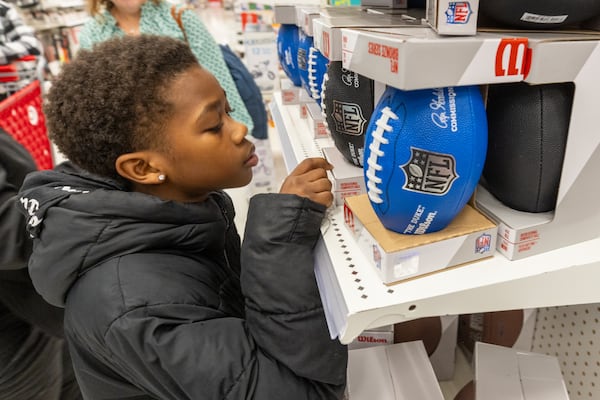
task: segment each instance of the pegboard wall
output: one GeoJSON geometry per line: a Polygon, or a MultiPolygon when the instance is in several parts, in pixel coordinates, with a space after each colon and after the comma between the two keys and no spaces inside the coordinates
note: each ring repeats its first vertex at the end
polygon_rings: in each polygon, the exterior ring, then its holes
{"type": "Polygon", "coordinates": [[[537,317],[532,346],[532,351],[558,357],[561,369],[571,400],[579,400],[600,399],[600,338],[598,334],[600,330],[600,304],[539,308],[537,317]]]}

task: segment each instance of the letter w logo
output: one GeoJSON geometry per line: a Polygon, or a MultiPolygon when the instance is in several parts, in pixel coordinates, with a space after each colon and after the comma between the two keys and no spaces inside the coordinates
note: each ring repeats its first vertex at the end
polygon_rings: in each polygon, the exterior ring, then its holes
{"type": "Polygon", "coordinates": [[[495,74],[497,76],[512,76],[521,74],[525,79],[529,73],[531,58],[531,50],[528,46],[528,38],[505,38],[501,40],[496,53],[495,74]]]}

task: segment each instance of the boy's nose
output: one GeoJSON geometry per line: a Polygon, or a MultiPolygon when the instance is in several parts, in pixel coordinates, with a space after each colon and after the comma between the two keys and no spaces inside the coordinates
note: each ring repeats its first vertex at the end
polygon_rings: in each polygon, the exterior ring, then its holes
{"type": "Polygon", "coordinates": [[[233,137],[234,141],[239,142],[243,140],[247,135],[248,133],[248,126],[238,121],[234,121],[235,126],[233,132],[233,137]]]}

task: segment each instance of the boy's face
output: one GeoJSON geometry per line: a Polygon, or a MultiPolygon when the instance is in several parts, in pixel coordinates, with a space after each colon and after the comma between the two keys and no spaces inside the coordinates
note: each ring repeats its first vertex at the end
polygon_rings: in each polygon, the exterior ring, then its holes
{"type": "Polygon", "coordinates": [[[253,144],[245,138],[248,131],[245,125],[236,121],[229,116],[230,109],[223,89],[211,73],[199,67],[193,67],[177,78],[169,88],[167,98],[173,103],[175,112],[165,126],[166,143],[168,148],[162,153],[161,170],[166,176],[166,180],[160,184],[161,197],[184,202],[202,201],[209,192],[220,189],[238,187],[248,184],[252,177],[252,169],[258,161],[253,144]]]}

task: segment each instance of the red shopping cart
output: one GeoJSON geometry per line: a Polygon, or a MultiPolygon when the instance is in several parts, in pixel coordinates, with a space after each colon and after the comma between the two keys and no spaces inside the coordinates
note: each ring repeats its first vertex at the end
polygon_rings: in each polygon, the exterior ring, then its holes
{"type": "Polygon", "coordinates": [[[45,120],[42,110],[42,93],[39,79],[37,79],[37,71],[38,63],[35,57],[25,57],[17,62],[9,65],[0,66],[0,88],[10,95],[0,103],[0,126],[5,130],[30,153],[39,169],[52,169],[53,163],[50,142],[48,138],[45,120]]]}

